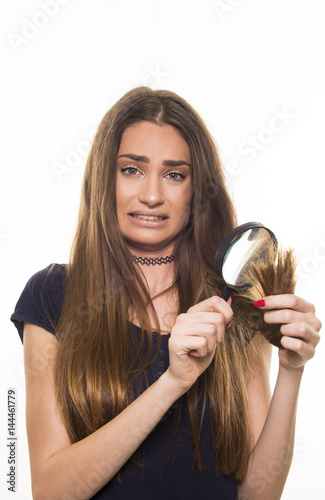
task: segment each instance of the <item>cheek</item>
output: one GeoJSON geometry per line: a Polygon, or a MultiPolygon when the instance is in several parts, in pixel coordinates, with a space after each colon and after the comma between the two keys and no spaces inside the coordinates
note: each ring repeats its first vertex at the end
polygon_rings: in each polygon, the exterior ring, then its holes
{"type": "Polygon", "coordinates": [[[186,226],[189,221],[191,213],[191,205],[190,201],[189,201],[184,208],[183,215],[183,222],[186,226]]]}
{"type": "Polygon", "coordinates": [[[117,181],[116,186],[116,205],[117,213],[121,211],[125,206],[127,202],[127,192],[124,188],[122,183],[119,181],[117,181]]]}
{"type": "Polygon", "coordinates": [[[192,205],[192,197],[193,199],[192,189],[190,188],[189,190],[188,188],[184,194],[184,204],[188,212],[190,213],[192,205]]]}
{"type": "MultiPolygon", "coordinates": [[[[192,198],[192,194],[187,191],[189,190],[186,190],[181,198],[182,202],[182,203],[181,207],[179,202],[179,208],[178,208],[180,216],[181,216],[182,225],[186,225],[188,222],[190,218],[191,210],[192,198]]],[[[178,201],[180,202],[180,198],[178,201]]]]}

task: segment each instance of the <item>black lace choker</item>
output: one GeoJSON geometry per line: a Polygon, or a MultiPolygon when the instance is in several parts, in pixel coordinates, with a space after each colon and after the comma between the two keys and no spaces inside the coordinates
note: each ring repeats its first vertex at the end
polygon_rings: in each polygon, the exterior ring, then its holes
{"type": "Polygon", "coordinates": [[[132,254],[131,259],[132,261],[140,264],[141,265],[145,265],[149,266],[150,265],[154,265],[152,266],[170,263],[174,261],[174,255],[158,258],[150,258],[144,257],[146,258],[138,257],[132,254]]]}

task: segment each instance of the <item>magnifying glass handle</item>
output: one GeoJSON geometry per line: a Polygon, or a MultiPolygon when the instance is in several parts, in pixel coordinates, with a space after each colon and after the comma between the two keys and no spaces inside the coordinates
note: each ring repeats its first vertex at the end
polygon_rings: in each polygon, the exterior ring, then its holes
{"type": "Polygon", "coordinates": [[[227,301],[231,294],[231,290],[229,288],[225,287],[221,295],[221,298],[225,300],[226,301],[227,301]]]}

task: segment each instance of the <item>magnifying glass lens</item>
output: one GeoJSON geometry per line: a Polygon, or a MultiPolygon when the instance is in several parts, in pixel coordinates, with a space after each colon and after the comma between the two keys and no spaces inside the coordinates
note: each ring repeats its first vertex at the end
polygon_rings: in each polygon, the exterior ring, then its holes
{"type": "Polygon", "coordinates": [[[234,286],[238,286],[242,287],[246,285],[245,280],[245,271],[248,265],[258,258],[258,260],[263,259],[263,253],[265,256],[273,243],[273,240],[269,232],[263,228],[255,228],[246,231],[236,240],[230,245],[224,257],[222,268],[222,275],[227,284],[234,286]]]}
{"type": "Polygon", "coordinates": [[[253,263],[259,261],[267,260],[270,255],[270,250],[277,249],[277,241],[275,235],[267,228],[260,223],[255,222],[251,222],[235,228],[223,241],[216,255],[215,263],[217,273],[226,286],[222,296],[226,301],[232,290],[240,291],[251,286],[247,281],[247,275],[248,267],[253,263]]]}

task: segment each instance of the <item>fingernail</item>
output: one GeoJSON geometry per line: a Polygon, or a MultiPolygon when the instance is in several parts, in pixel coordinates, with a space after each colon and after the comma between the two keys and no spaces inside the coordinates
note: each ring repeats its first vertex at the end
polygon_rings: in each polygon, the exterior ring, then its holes
{"type": "Polygon", "coordinates": [[[265,300],[263,299],[259,299],[261,300],[258,300],[254,302],[254,306],[259,307],[264,307],[265,305],[265,300]]]}
{"type": "Polygon", "coordinates": [[[231,326],[232,322],[232,320],[230,320],[226,325],[227,329],[228,328],[231,326]]]}

